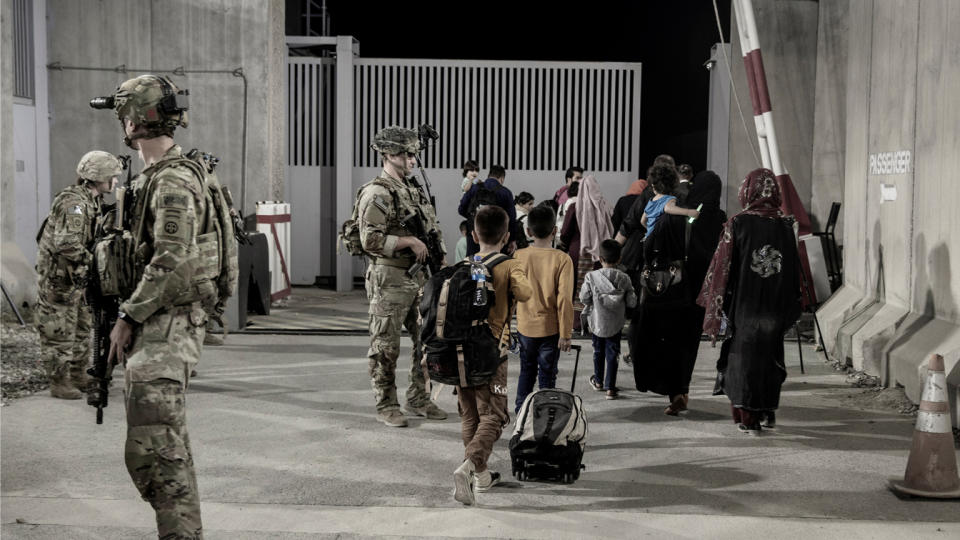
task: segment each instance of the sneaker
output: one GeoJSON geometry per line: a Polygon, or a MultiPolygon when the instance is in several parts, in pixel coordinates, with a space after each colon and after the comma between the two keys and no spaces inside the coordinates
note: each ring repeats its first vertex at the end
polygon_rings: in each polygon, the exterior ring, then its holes
{"type": "Polygon", "coordinates": [[[377,420],[391,427],[407,427],[408,423],[402,412],[395,409],[380,411],[377,415],[377,420]]]}
{"type": "Polygon", "coordinates": [[[465,505],[473,505],[475,502],[474,488],[476,479],[474,475],[474,466],[471,460],[465,460],[454,472],[454,480],[455,486],[454,499],[459,502],[465,505]]]}
{"type": "Polygon", "coordinates": [[[617,399],[619,396],[619,392],[617,388],[613,388],[606,391],[606,399],[609,400],[617,399]]]}
{"type": "Polygon", "coordinates": [[[748,426],[740,422],[737,426],[738,430],[742,433],[747,434],[754,436],[760,435],[762,429],[759,423],[751,426],[748,426]]]}
{"type": "Polygon", "coordinates": [[[411,414],[424,417],[431,420],[443,420],[447,418],[447,413],[441,409],[434,403],[431,401],[420,407],[415,407],[409,404],[405,405],[405,410],[411,414]]]}
{"type": "Polygon", "coordinates": [[[762,428],[771,429],[775,429],[776,420],[774,411],[769,411],[764,413],[761,417],[760,424],[762,428]]]}
{"type": "Polygon", "coordinates": [[[491,472],[489,469],[483,472],[475,474],[476,481],[475,484],[475,490],[478,492],[486,492],[501,482],[501,474],[497,472],[491,472]]]}
{"type": "Polygon", "coordinates": [[[598,391],[602,391],[604,386],[600,383],[595,375],[591,375],[589,379],[589,384],[592,386],[594,390],[598,391]]]}

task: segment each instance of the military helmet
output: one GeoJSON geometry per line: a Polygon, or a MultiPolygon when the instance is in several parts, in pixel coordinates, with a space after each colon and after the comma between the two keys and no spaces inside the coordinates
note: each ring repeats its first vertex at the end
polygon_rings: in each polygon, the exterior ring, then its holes
{"type": "Polygon", "coordinates": [[[398,154],[402,152],[418,153],[420,149],[420,143],[418,135],[416,131],[396,126],[391,126],[382,129],[374,135],[373,142],[370,147],[376,151],[383,154],[398,154]]]}
{"type": "Polygon", "coordinates": [[[180,90],[168,78],[155,75],[143,75],[123,82],[117,89],[113,97],[113,105],[119,119],[129,118],[134,124],[146,127],[149,131],[162,134],[169,134],[177,127],[188,127],[188,90],[180,90]]]}
{"type": "Polygon", "coordinates": [[[121,161],[113,155],[104,151],[95,150],[87,153],[80,160],[77,167],[77,174],[80,179],[95,183],[110,182],[112,178],[120,175],[123,168],[121,161]]]}

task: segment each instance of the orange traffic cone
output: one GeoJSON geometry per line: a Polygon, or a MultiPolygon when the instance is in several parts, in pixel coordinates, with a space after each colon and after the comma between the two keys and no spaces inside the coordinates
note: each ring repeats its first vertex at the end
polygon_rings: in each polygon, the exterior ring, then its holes
{"type": "Polygon", "coordinates": [[[947,391],[943,357],[935,353],[928,363],[928,372],[919,409],[910,453],[904,479],[891,479],[888,485],[896,494],[934,498],[960,498],[960,477],[958,471],[947,399],[947,391]]]}

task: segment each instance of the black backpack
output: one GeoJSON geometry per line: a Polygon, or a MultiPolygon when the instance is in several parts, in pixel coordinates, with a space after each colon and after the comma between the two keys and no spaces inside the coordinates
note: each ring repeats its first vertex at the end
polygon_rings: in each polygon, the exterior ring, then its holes
{"type": "Polygon", "coordinates": [[[478,209],[484,206],[491,205],[499,206],[496,194],[502,188],[498,186],[495,190],[487,189],[482,183],[478,185],[478,190],[473,196],[468,205],[468,223],[473,224],[478,209]]]}
{"type": "MultiPolygon", "coordinates": [[[[490,310],[495,304],[495,292],[492,281],[492,268],[510,258],[498,252],[486,256],[483,260],[486,273],[487,304],[482,306],[474,306],[477,283],[472,278],[470,261],[464,260],[454,265],[443,268],[432,276],[424,286],[419,309],[421,320],[421,342],[423,349],[423,360],[429,378],[436,382],[467,387],[485,384],[491,380],[501,361],[501,348],[502,336],[494,336],[487,323],[490,310]]],[[[509,317],[504,325],[504,331],[509,332],[509,317]]]]}

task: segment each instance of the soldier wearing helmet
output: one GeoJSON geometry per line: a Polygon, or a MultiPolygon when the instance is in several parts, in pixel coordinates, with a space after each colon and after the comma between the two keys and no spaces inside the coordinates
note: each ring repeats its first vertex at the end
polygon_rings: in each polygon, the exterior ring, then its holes
{"type": "Polygon", "coordinates": [[[84,155],[77,166],[77,183],[64,189],[54,199],[50,214],[43,223],[37,237],[38,249],[36,269],[39,277],[38,286],[39,293],[35,321],[40,337],[43,360],[50,383],[50,392],[53,397],[64,399],[80,399],[86,386],[86,367],[90,357],[91,312],[85,301],[84,292],[91,263],[95,230],[101,210],[102,195],[113,191],[118,177],[123,167],[119,159],[105,151],[91,151],[84,155]]]}
{"type": "Polygon", "coordinates": [[[132,259],[127,264],[134,270],[130,282],[132,292],[119,306],[118,319],[110,335],[109,361],[125,364],[125,404],[128,429],[124,457],[129,474],[144,499],[154,508],[160,538],[202,538],[199,496],[185,419],[185,393],[191,371],[200,358],[207,317],[203,307],[200,251],[197,242],[208,211],[202,178],[197,176],[173,138],[176,127],[187,127],[187,91],[178,89],[169,79],[147,74],[122,83],[112,96],[90,102],[96,108],[114,108],[122,126],[125,144],[138,151],[145,167],[132,181],[133,202],[128,230],[122,234],[132,236],[132,259]]]}
{"type": "Polygon", "coordinates": [[[375,395],[378,420],[391,427],[405,427],[407,423],[398,401],[395,374],[400,345],[401,324],[406,327],[413,341],[413,348],[405,406],[406,412],[437,420],[445,419],[447,414],[433,403],[425,387],[425,378],[421,365],[420,332],[418,318],[420,291],[427,278],[422,270],[411,276],[406,272],[415,262],[423,262],[428,258],[427,247],[405,226],[405,220],[419,209],[429,222],[422,225],[425,231],[439,231],[433,207],[411,174],[420,145],[417,132],[392,125],[376,133],[371,147],[382,156],[383,170],[379,176],[362,187],[358,193],[357,208],[361,244],[370,261],[366,276],[366,287],[369,304],[369,325],[371,344],[368,353],[370,374],[375,395]]]}

